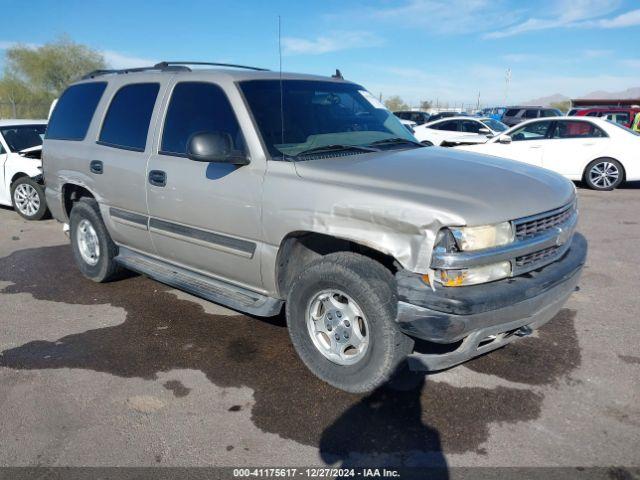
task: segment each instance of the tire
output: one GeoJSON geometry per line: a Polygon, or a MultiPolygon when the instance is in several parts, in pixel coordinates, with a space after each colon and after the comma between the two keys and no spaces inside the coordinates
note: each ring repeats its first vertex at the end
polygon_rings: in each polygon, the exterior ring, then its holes
{"type": "MultiPolygon", "coordinates": [[[[294,280],[287,297],[286,308],[286,319],[292,343],[303,362],[318,378],[335,387],[350,392],[358,393],[371,391],[388,380],[398,366],[413,349],[413,340],[401,332],[395,322],[397,307],[397,297],[394,278],[390,272],[380,264],[364,256],[349,252],[340,252],[327,255],[310,263],[294,280]],[[314,325],[323,325],[333,310],[325,309],[317,322],[311,319],[310,314],[316,300],[327,293],[337,291],[349,297],[349,306],[362,311],[365,321],[358,320],[356,316],[346,313],[344,318],[352,318],[351,333],[352,341],[356,339],[356,327],[362,336],[363,330],[368,341],[362,352],[351,356],[344,354],[344,358],[357,358],[357,361],[349,359],[352,364],[340,364],[328,357],[316,343],[322,334],[312,335],[311,330],[314,325]],[[361,329],[363,322],[366,328],[361,329]]],[[[328,331],[334,334],[345,333],[344,325],[335,325],[328,331]]],[[[337,320],[335,310],[333,314],[333,321],[337,320]]],[[[351,340],[344,340],[345,344],[351,340]]]]}
{"type": "Polygon", "coordinates": [[[422,141],[421,144],[425,146],[430,147],[434,145],[432,142],[428,141],[422,141]]]}
{"type": "Polygon", "coordinates": [[[15,211],[24,218],[31,221],[44,219],[49,213],[46,202],[43,186],[27,176],[23,176],[15,180],[11,185],[10,191],[11,195],[12,205],[15,211]]]}
{"type": "Polygon", "coordinates": [[[115,278],[122,272],[122,268],[114,260],[118,253],[118,248],[111,239],[102,220],[97,202],[93,199],[83,198],[73,204],[70,216],[70,235],[74,260],[82,273],[87,278],[98,283],[110,281],[115,278]],[[81,238],[87,239],[84,243],[89,245],[83,248],[81,238]]]}
{"type": "Polygon", "coordinates": [[[583,174],[584,181],[589,188],[594,190],[605,191],[612,190],[621,185],[624,180],[624,168],[617,160],[609,158],[601,158],[593,161],[588,164],[583,174]],[[609,173],[608,175],[604,175],[598,174],[598,172],[609,173]]]}

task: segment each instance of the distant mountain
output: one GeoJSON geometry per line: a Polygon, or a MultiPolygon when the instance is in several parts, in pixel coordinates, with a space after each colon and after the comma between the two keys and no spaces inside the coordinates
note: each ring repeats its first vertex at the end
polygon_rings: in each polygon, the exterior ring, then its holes
{"type": "Polygon", "coordinates": [[[584,96],[578,98],[593,99],[636,99],[640,98],[640,87],[636,87],[632,88],[629,88],[623,91],[617,92],[597,91],[591,92],[584,96]]]}
{"type": "MultiPolygon", "coordinates": [[[[573,98],[592,99],[640,99],[640,87],[633,87],[620,92],[595,91],[573,98]]],[[[538,98],[524,102],[524,105],[538,105],[547,106],[554,103],[570,100],[572,98],[565,95],[559,94],[554,94],[554,95],[538,98]]]]}
{"type": "Polygon", "coordinates": [[[535,105],[548,106],[553,103],[556,103],[570,100],[570,98],[564,95],[560,94],[554,94],[554,95],[543,97],[538,98],[525,102],[524,101],[524,105],[535,105]]]}

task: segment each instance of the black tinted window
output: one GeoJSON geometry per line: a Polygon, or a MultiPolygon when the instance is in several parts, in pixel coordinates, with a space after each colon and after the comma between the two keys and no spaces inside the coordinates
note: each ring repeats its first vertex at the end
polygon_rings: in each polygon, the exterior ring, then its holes
{"type": "MultiPolygon", "coordinates": [[[[39,125],[24,125],[5,127],[0,128],[0,132],[9,148],[11,152],[16,152],[33,147],[40,146],[42,143],[42,137],[44,136],[46,125],[41,124],[39,125]]],[[[3,148],[0,144],[0,150],[3,148]]]]}
{"type": "Polygon", "coordinates": [[[73,140],[84,140],[90,123],[96,108],[106,87],[106,82],[93,82],[71,86],[64,92],[58,101],[49,122],[46,134],[46,139],[73,140]]]}
{"type": "Polygon", "coordinates": [[[431,128],[439,129],[437,130],[452,131],[458,131],[459,129],[459,121],[455,120],[451,120],[453,121],[446,121],[439,124],[431,128]]]}
{"type": "Polygon", "coordinates": [[[551,121],[542,121],[538,122],[534,122],[526,125],[514,131],[511,135],[513,141],[517,141],[540,140],[547,138],[548,129],[552,123],[551,121]]]}
{"type": "Polygon", "coordinates": [[[124,86],[115,94],[105,117],[99,139],[99,142],[112,146],[144,151],[151,117],[159,89],[159,83],[142,83],[124,86]]]}
{"type": "Polygon", "coordinates": [[[228,99],[221,88],[214,84],[198,82],[181,82],[176,85],[173,92],[166,116],[161,145],[162,153],[186,154],[187,142],[192,134],[202,132],[217,132],[229,134],[236,150],[244,150],[244,143],[240,128],[228,99]]]}
{"type": "Polygon", "coordinates": [[[505,112],[504,116],[512,117],[517,115],[519,113],[520,109],[509,109],[505,112]]]}
{"type": "Polygon", "coordinates": [[[463,121],[462,124],[462,130],[463,132],[472,133],[478,133],[480,128],[483,128],[483,124],[482,126],[479,122],[473,121],[463,121]]]}
{"type": "Polygon", "coordinates": [[[538,110],[534,110],[528,109],[529,110],[525,110],[524,115],[523,113],[522,117],[527,118],[537,118],[538,116],[538,110]]]}

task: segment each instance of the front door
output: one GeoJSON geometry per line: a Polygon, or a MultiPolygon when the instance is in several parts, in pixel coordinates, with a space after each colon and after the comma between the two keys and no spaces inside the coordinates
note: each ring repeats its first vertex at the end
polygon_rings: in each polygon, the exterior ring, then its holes
{"type": "Polygon", "coordinates": [[[250,288],[260,289],[261,283],[258,246],[261,231],[260,208],[264,162],[254,161],[244,166],[194,161],[187,158],[187,143],[192,134],[203,132],[220,132],[230,135],[236,150],[246,153],[247,147],[235,113],[224,90],[219,85],[205,81],[181,81],[175,83],[167,103],[165,118],[158,132],[157,151],[150,156],[147,169],[147,186],[151,236],[157,255],[172,263],[250,288]]]}
{"type": "Polygon", "coordinates": [[[522,126],[511,133],[511,143],[502,143],[495,141],[482,145],[478,151],[501,157],[507,158],[542,167],[543,149],[548,142],[548,133],[553,121],[537,121],[522,126]]]}

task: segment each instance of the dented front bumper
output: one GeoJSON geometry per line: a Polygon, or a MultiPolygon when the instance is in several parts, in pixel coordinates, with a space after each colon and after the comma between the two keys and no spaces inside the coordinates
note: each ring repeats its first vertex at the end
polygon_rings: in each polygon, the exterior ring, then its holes
{"type": "Polygon", "coordinates": [[[460,344],[446,353],[432,354],[414,353],[410,358],[413,367],[421,366],[429,370],[436,370],[449,367],[506,344],[551,320],[561,308],[578,283],[587,252],[587,242],[581,234],[575,234],[567,251],[560,259],[538,270],[519,276],[486,284],[455,288],[438,286],[434,292],[418,275],[403,271],[396,275],[399,296],[397,321],[402,331],[411,336],[439,344],[460,344]]]}

